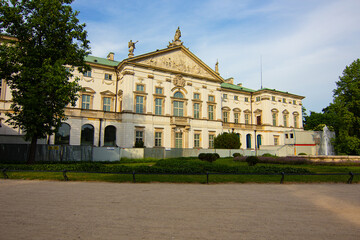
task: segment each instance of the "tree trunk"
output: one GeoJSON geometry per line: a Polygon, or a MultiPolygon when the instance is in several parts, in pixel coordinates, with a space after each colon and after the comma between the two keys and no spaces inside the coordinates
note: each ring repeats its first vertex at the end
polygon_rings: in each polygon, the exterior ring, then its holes
{"type": "Polygon", "coordinates": [[[35,159],[37,144],[37,136],[33,136],[32,138],[30,147],[27,161],[27,164],[33,164],[35,163],[35,159]]]}

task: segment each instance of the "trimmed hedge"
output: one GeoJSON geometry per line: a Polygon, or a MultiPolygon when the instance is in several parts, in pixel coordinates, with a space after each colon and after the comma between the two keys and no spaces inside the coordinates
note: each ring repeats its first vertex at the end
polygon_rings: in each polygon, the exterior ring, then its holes
{"type": "Polygon", "coordinates": [[[121,165],[107,165],[100,163],[91,162],[71,164],[36,164],[32,165],[18,164],[0,164],[0,169],[6,168],[10,170],[26,170],[49,171],[61,171],[65,169],[69,171],[90,172],[102,172],[125,173],[131,173],[134,171],[138,173],[165,174],[165,173],[176,174],[203,174],[207,172],[216,173],[279,173],[283,172],[288,173],[311,173],[307,169],[286,167],[270,166],[255,166],[251,167],[247,166],[230,166],[216,162],[212,163],[206,161],[177,159],[163,159],[165,160],[160,160],[153,166],[135,166],[133,167],[121,165]]]}

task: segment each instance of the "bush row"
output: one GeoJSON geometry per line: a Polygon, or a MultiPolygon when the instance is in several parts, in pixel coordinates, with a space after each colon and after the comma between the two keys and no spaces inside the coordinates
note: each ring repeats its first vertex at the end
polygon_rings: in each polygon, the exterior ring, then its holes
{"type": "Polygon", "coordinates": [[[298,168],[270,166],[230,166],[214,162],[214,163],[198,160],[184,160],[180,159],[176,160],[172,159],[163,159],[165,160],[160,160],[153,166],[135,166],[113,165],[107,165],[100,163],[91,163],[93,162],[70,164],[37,164],[33,165],[17,164],[0,164],[0,169],[6,168],[10,170],[26,170],[49,171],[61,171],[65,169],[69,171],[96,172],[132,173],[134,171],[137,173],[146,173],[159,174],[163,173],[180,174],[199,174],[208,172],[219,173],[279,173],[283,172],[288,173],[309,173],[307,169],[298,168]]]}

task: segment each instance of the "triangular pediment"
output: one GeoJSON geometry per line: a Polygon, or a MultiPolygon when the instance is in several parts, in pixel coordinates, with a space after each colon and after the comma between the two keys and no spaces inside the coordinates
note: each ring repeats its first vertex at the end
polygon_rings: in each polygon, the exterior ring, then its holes
{"type": "Polygon", "coordinates": [[[151,53],[129,59],[126,62],[150,67],[155,69],[159,69],[164,70],[178,74],[190,75],[208,79],[219,82],[223,82],[223,79],[213,70],[204,63],[186,48],[182,46],[160,50],[151,53]]]}

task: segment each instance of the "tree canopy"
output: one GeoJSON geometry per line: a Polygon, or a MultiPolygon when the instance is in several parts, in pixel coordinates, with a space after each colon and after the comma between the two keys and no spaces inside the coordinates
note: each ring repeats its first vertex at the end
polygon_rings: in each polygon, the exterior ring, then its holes
{"type": "Polygon", "coordinates": [[[334,97],[333,102],[327,107],[322,110],[322,113],[311,112],[310,116],[306,116],[304,126],[305,130],[321,130],[324,125],[329,126],[329,130],[335,130],[336,136],[334,144],[335,150],[338,154],[360,155],[360,60],[358,59],[344,69],[343,74],[336,83],[337,87],[334,91],[334,97]]]}
{"type": "MultiPolygon", "coordinates": [[[[37,138],[43,138],[54,133],[65,118],[64,108],[69,104],[75,105],[80,87],[77,79],[70,81],[72,74],[72,66],[76,66],[81,73],[89,69],[83,58],[89,54],[89,43],[85,29],[85,24],[80,24],[77,18],[78,12],[72,10],[70,5],[74,0],[29,0],[25,1],[17,0],[6,1],[0,0],[0,33],[12,36],[16,40],[10,40],[0,46],[0,78],[5,79],[12,92],[12,100],[11,111],[7,115],[9,124],[24,130],[26,139],[31,141],[33,151],[36,146],[37,138]]],[[[29,152],[29,162],[34,161],[35,152],[29,152]]]]}
{"type": "Polygon", "coordinates": [[[229,133],[225,132],[223,133],[218,135],[214,140],[214,148],[219,149],[239,149],[241,145],[241,143],[239,137],[236,133],[229,133]]]}

